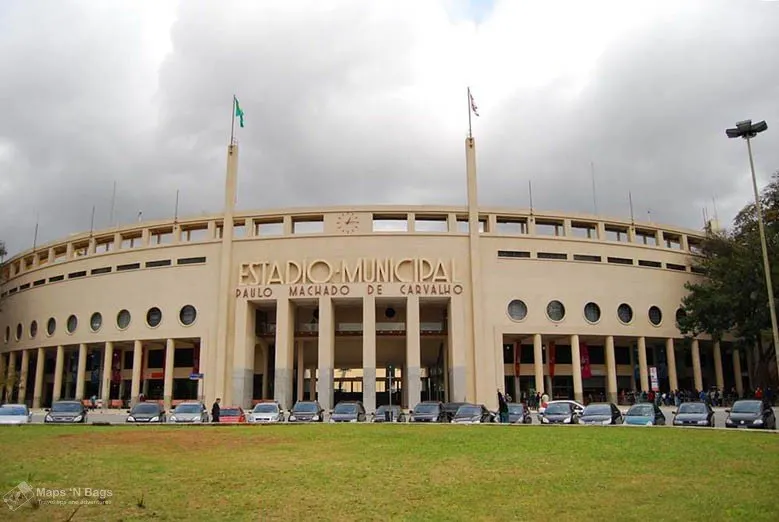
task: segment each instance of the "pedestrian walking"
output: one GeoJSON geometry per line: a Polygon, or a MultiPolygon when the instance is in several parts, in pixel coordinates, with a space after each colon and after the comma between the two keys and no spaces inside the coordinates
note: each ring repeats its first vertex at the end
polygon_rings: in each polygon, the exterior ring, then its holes
{"type": "Polygon", "coordinates": [[[215,402],[213,403],[211,411],[212,421],[213,423],[217,423],[219,422],[220,412],[220,398],[216,398],[215,402]]]}

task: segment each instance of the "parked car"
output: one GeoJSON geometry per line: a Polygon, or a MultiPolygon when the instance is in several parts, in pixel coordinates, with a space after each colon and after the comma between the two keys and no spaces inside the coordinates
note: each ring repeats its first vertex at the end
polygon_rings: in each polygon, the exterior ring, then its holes
{"type": "Polygon", "coordinates": [[[621,424],[623,421],[622,414],[618,407],[612,403],[591,403],[585,407],[579,418],[579,423],[587,425],[610,425],[621,424]]]}
{"type": "Polygon", "coordinates": [[[23,404],[5,404],[0,406],[0,425],[9,425],[28,424],[32,422],[32,412],[23,404]]]}
{"type": "Polygon", "coordinates": [[[578,423],[579,416],[584,408],[579,409],[578,404],[573,401],[566,401],[562,400],[549,402],[544,412],[539,414],[540,419],[542,424],[574,424],[578,423]]]}
{"type": "Polygon", "coordinates": [[[443,403],[436,401],[424,401],[416,405],[410,413],[410,422],[444,423],[449,422],[449,419],[443,403]]]}
{"type": "Polygon", "coordinates": [[[452,419],[451,423],[456,424],[472,424],[489,423],[494,421],[494,414],[489,411],[483,404],[469,404],[467,403],[460,406],[452,419]]]}
{"type": "Polygon", "coordinates": [[[53,403],[50,409],[46,409],[47,413],[44,419],[44,423],[79,423],[86,424],[88,419],[88,411],[81,401],[57,401],[53,403]]]}
{"type": "Polygon", "coordinates": [[[171,413],[168,419],[168,422],[173,423],[207,423],[209,420],[209,414],[207,409],[204,404],[197,402],[184,402],[177,405],[171,413]]]}
{"type": "Polygon", "coordinates": [[[666,425],[666,417],[657,405],[653,403],[640,403],[632,405],[622,418],[625,425],[666,425]]]}
{"type": "Polygon", "coordinates": [[[166,423],[166,415],[164,410],[160,404],[155,402],[139,402],[129,410],[126,422],[131,423],[143,423],[147,424],[152,423],[166,423]]]}
{"type": "Polygon", "coordinates": [[[451,422],[458,410],[461,406],[469,404],[465,402],[451,402],[447,403],[444,403],[443,408],[447,418],[447,422],[451,422]]]}
{"type": "Polygon", "coordinates": [[[331,413],[330,423],[351,422],[365,422],[367,417],[365,409],[362,403],[358,401],[343,401],[338,403],[331,413]]]}
{"type": "Polygon", "coordinates": [[[729,414],[726,420],[726,427],[731,428],[776,429],[777,427],[775,414],[771,405],[767,402],[756,400],[739,400],[734,403],[731,409],[725,409],[729,414]]]}
{"type": "Polygon", "coordinates": [[[387,414],[389,414],[389,422],[402,423],[406,422],[406,416],[402,409],[399,405],[380,405],[374,414],[372,414],[372,422],[379,423],[388,422],[387,418],[387,414]]]}
{"type": "Polygon", "coordinates": [[[324,411],[320,404],[316,401],[298,401],[289,412],[288,422],[324,422],[324,411]]]}
{"type": "Polygon", "coordinates": [[[245,413],[243,409],[239,406],[228,406],[220,408],[219,419],[219,423],[246,423],[247,421],[245,413]]]}
{"type": "Polygon", "coordinates": [[[564,399],[559,400],[555,400],[547,402],[546,406],[538,408],[538,415],[539,421],[543,422],[542,418],[546,411],[548,407],[554,404],[559,404],[564,403],[570,405],[571,409],[578,414],[582,413],[584,409],[584,405],[576,401],[572,400],[564,399]]]}
{"type": "Polygon", "coordinates": [[[526,405],[522,403],[509,403],[508,405],[509,423],[516,424],[532,424],[532,417],[530,412],[526,405]]]}
{"type": "Polygon", "coordinates": [[[247,419],[248,423],[259,424],[276,423],[284,421],[284,412],[280,405],[276,402],[263,402],[255,405],[253,409],[248,415],[247,419]]]}
{"type": "Polygon", "coordinates": [[[702,402],[685,402],[680,405],[677,411],[673,412],[674,416],[673,423],[674,426],[702,426],[715,427],[715,417],[713,409],[707,404],[702,402]]]}

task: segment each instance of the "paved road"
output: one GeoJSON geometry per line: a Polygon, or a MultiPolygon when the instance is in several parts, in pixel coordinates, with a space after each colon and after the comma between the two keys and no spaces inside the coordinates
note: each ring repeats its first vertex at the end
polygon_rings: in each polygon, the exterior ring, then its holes
{"type": "MultiPolygon", "coordinates": [[[[97,410],[89,413],[88,420],[89,424],[99,423],[124,424],[127,415],[125,410],[108,410],[104,412],[97,410]]],[[[724,408],[715,408],[715,427],[724,427],[727,414],[724,408]]],[[[674,407],[660,407],[666,416],[668,424],[672,423],[674,407]]],[[[39,410],[33,412],[33,423],[43,423],[45,412],[39,410]]],[[[532,414],[533,420],[533,424],[541,424],[534,411],[532,414]]],[[[629,407],[623,406],[619,408],[625,412],[629,407]]],[[[775,412],[779,417],[779,411],[774,407],[775,412]]]]}

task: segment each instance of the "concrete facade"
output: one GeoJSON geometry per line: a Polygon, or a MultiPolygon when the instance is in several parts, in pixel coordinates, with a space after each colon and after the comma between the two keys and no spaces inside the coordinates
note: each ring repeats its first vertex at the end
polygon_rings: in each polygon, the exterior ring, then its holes
{"type": "Polygon", "coordinates": [[[224,213],[206,217],[141,223],[72,236],[17,255],[3,265],[0,375],[5,375],[5,398],[40,406],[62,397],[86,398],[95,394],[107,404],[136,401],[140,393],[169,405],[188,398],[249,406],[257,400],[274,398],[285,406],[314,395],[327,410],[340,398],[361,398],[369,411],[390,399],[387,374],[394,371],[392,402],[412,406],[421,399],[468,400],[496,407],[496,389],[526,392],[538,390],[579,399],[594,391],[614,400],[619,390],[652,388],[652,368],[662,367],[659,388],[743,387],[742,355],[728,343],[713,343],[705,336],[690,342],[682,339],[674,320],[688,281],[698,277],[690,267],[703,236],[700,231],[584,215],[477,206],[475,144],[470,138],[465,143],[469,200],[466,207],[355,207],[288,209],[259,212],[236,212],[237,146],[229,147],[224,213]]]}

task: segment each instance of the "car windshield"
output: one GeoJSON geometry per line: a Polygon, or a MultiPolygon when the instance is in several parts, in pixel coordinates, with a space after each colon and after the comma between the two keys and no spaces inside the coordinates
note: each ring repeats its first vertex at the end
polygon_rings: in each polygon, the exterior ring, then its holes
{"type": "Polygon", "coordinates": [[[414,413],[436,413],[440,410],[438,404],[429,404],[421,403],[414,409],[414,413]]]}
{"type": "Polygon", "coordinates": [[[240,410],[236,408],[222,408],[220,412],[220,416],[240,416],[240,410]]]}
{"type": "Polygon", "coordinates": [[[334,411],[334,414],[347,414],[356,413],[357,407],[355,404],[343,403],[337,405],[334,411]]]}
{"type": "Polygon", "coordinates": [[[654,409],[652,405],[648,404],[641,404],[632,406],[627,413],[627,416],[634,416],[649,417],[654,416],[654,409]]]}
{"type": "Polygon", "coordinates": [[[512,414],[523,414],[524,412],[524,408],[523,406],[518,404],[519,405],[509,405],[509,413],[512,414]]]}
{"type": "Polygon", "coordinates": [[[586,407],[583,412],[583,416],[594,415],[611,415],[611,406],[607,404],[594,404],[586,407]]]}
{"type": "Polygon", "coordinates": [[[456,412],[463,404],[464,403],[448,403],[444,405],[444,410],[452,412],[456,412]]]}
{"type": "Polygon", "coordinates": [[[196,414],[201,412],[203,410],[199,404],[182,404],[175,407],[174,413],[179,414],[196,414]]]}
{"type": "Polygon", "coordinates": [[[278,406],[275,404],[257,404],[254,409],[254,413],[278,413],[278,406]]]}
{"type": "Polygon", "coordinates": [[[553,403],[548,405],[543,414],[565,414],[570,413],[571,407],[568,403],[553,403]]]}
{"type": "Polygon", "coordinates": [[[26,408],[23,406],[17,406],[5,405],[0,407],[0,416],[26,416],[27,414],[26,408]]]}
{"type": "Polygon", "coordinates": [[[82,404],[75,402],[62,402],[58,403],[53,403],[51,410],[53,412],[69,412],[67,413],[80,412],[82,409],[82,404]]]}
{"type": "Polygon", "coordinates": [[[400,411],[400,407],[396,406],[382,405],[377,408],[376,413],[378,415],[384,415],[384,413],[388,411],[393,411],[391,412],[396,413],[400,411]]]}
{"type": "Polygon", "coordinates": [[[317,407],[315,403],[311,402],[300,402],[294,405],[293,411],[301,413],[317,413],[317,407]]]}
{"type": "Polygon", "coordinates": [[[732,413],[760,413],[762,405],[760,401],[737,401],[733,406],[732,413]]]}
{"type": "Polygon", "coordinates": [[[143,403],[135,405],[130,413],[134,414],[156,414],[160,412],[160,408],[159,405],[150,403],[143,403]]]}
{"type": "Polygon", "coordinates": [[[681,414],[701,414],[707,412],[706,407],[703,403],[684,403],[680,405],[678,412],[681,414]]]}
{"type": "Polygon", "coordinates": [[[457,410],[456,417],[463,417],[480,416],[482,412],[480,407],[476,406],[462,406],[457,410]]]}

